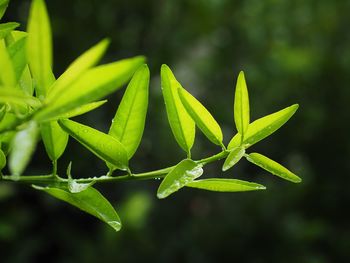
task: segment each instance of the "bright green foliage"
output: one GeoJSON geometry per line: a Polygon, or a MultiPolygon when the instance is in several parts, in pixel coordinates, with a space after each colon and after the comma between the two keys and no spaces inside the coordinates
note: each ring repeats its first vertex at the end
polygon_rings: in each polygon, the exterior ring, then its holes
{"type": "Polygon", "coordinates": [[[239,74],[237,81],[235,94],[234,105],[234,118],[236,126],[238,133],[244,137],[246,132],[247,131],[250,120],[250,110],[248,92],[246,83],[243,71],[242,70],[239,74]]]}
{"type": "Polygon", "coordinates": [[[244,156],[245,152],[245,148],[241,146],[238,147],[234,148],[230,151],[230,152],[223,165],[222,170],[225,171],[229,169],[233,166],[238,162],[239,162],[242,157],[244,156]]]}
{"type": "Polygon", "coordinates": [[[6,157],[3,151],[0,149],[0,172],[6,165],[6,157]]]}
{"type": "Polygon", "coordinates": [[[45,3],[43,0],[33,0],[31,7],[28,25],[28,39],[27,54],[29,62],[30,69],[32,73],[36,83],[36,92],[38,97],[46,96],[47,92],[49,88],[52,83],[52,74],[51,70],[52,66],[52,40],[50,23],[45,3]]]}
{"type": "Polygon", "coordinates": [[[258,153],[251,153],[246,156],[247,160],[260,167],[267,171],[284,179],[295,183],[299,183],[302,181],[301,178],[296,175],[290,171],[286,168],[274,161],[265,156],[258,153]]]}
{"type": "Polygon", "coordinates": [[[166,176],[163,180],[158,189],[157,193],[157,197],[160,199],[166,198],[170,195],[202,175],[203,173],[202,165],[198,164],[190,159],[185,159],[175,166],[166,176]]]}
{"type": "Polygon", "coordinates": [[[190,150],[193,145],[195,137],[195,123],[188,114],[185,109],[180,100],[178,93],[178,88],[182,88],[180,83],[176,79],[169,67],[166,65],[162,65],[161,70],[161,85],[166,108],[167,114],[171,129],[177,142],[183,150],[185,150],[190,156],[190,150]]]}
{"type": "Polygon", "coordinates": [[[210,113],[197,99],[184,89],[180,87],[178,88],[179,96],[183,105],[188,113],[195,122],[196,124],[209,140],[215,144],[222,146],[223,135],[221,129],[219,125],[214,118],[210,113]]]}
{"type": "Polygon", "coordinates": [[[9,1],[10,0],[0,0],[0,19],[1,19],[8,5],[9,1]]]}
{"type": "Polygon", "coordinates": [[[188,187],[196,188],[210,191],[221,192],[242,192],[246,191],[265,190],[266,188],[265,186],[255,183],[240,180],[234,179],[212,178],[208,179],[197,180],[192,182],[186,185],[188,187]]]}
{"type": "Polygon", "coordinates": [[[34,107],[40,107],[41,105],[41,101],[36,98],[28,95],[22,91],[18,89],[13,88],[9,88],[1,87],[0,85],[0,103],[18,104],[23,105],[28,105],[34,107]]]}
{"type": "Polygon", "coordinates": [[[7,87],[14,88],[16,85],[16,76],[11,60],[10,56],[6,47],[4,41],[0,40],[0,69],[1,67],[0,74],[0,83],[5,86],[7,87]]]}
{"type": "Polygon", "coordinates": [[[109,134],[115,138],[123,144],[128,154],[128,160],[132,157],[140,144],[143,133],[145,122],[148,105],[149,76],[150,74],[147,65],[142,65],[136,72],[130,82],[120,103],[117,111],[110,127],[109,134]]]}
{"type": "MultiPolygon", "coordinates": [[[[19,26],[19,24],[14,22],[10,22],[6,23],[0,24],[0,40],[4,38],[13,30],[19,26]]],[[[0,12],[1,14],[1,10],[0,9],[0,12]]],[[[1,5],[0,7],[1,8],[1,5]]]]}
{"type": "MultiPolygon", "coordinates": [[[[286,123],[294,114],[298,108],[298,103],[279,111],[261,118],[253,122],[249,126],[248,131],[243,140],[243,145],[247,148],[267,137],[273,133],[286,123]]],[[[238,134],[233,137],[228,146],[228,149],[233,149],[241,144],[241,138],[239,134],[238,134]]]]}
{"type": "Polygon", "coordinates": [[[20,79],[25,68],[27,64],[26,57],[26,45],[25,47],[26,41],[26,39],[27,38],[23,37],[18,40],[12,43],[8,46],[8,52],[10,56],[10,57],[15,74],[16,81],[17,83],[20,79]]]}
{"type": "Polygon", "coordinates": [[[41,132],[41,136],[43,140],[46,151],[49,157],[52,161],[56,161],[63,153],[66,147],[68,142],[68,138],[69,138],[67,133],[63,131],[56,121],[52,121],[52,122],[41,123],[40,128],[41,132]]]}
{"type": "Polygon", "coordinates": [[[12,142],[12,149],[9,161],[9,169],[13,175],[18,176],[22,174],[28,164],[35,149],[39,132],[37,123],[31,120],[24,129],[17,132],[12,142]]]}
{"type": "Polygon", "coordinates": [[[111,164],[117,168],[123,170],[127,170],[128,166],[127,152],[122,144],[117,140],[111,136],[103,133],[88,126],[69,120],[60,120],[59,123],[62,128],[74,138],[78,141],[97,156],[103,160],[111,164]]]}
{"type": "Polygon", "coordinates": [[[35,189],[43,191],[53,196],[54,197],[66,202],[98,218],[112,227],[115,231],[119,231],[121,228],[121,222],[119,217],[113,207],[103,195],[98,191],[94,188],[90,187],[83,191],[76,193],[71,193],[67,190],[58,188],[46,187],[34,186],[35,189]]]}

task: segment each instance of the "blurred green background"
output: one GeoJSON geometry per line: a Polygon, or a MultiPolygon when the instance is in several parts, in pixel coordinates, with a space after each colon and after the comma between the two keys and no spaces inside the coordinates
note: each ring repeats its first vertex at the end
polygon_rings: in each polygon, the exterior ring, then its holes
{"type": "MultiPolygon", "coordinates": [[[[36,192],[27,186],[0,184],[0,240],[1,262],[252,262],[298,262],[303,263],[350,262],[349,189],[349,135],[350,69],[350,1],[336,0],[285,1],[267,0],[176,0],[170,1],[114,0],[51,0],[47,3],[52,23],[54,40],[55,74],[59,75],[78,55],[104,37],[110,37],[112,42],[104,62],[141,54],[146,55],[151,69],[150,102],[145,134],[140,148],[131,163],[133,171],[145,171],[175,164],[185,155],[176,144],[167,121],[160,88],[159,70],[162,63],[168,64],[174,71],[179,81],[207,106],[222,126],[226,143],[235,133],[233,118],[233,97],[235,81],[240,70],[245,70],[251,101],[252,120],[295,103],[301,104],[298,112],[281,130],[252,148],[284,164],[303,178],[303,184],[295,185],[279,179],[243,161],[236,167],[223,174],[220,168],[221,163],[207,166],[205,176],[238,178],[257,181],[267,186],[267,191],[227,194],[185,189],[165,200],[157,200],[155,194],[159,181],[131,182],[98,186],[117,209],[124,223],[122,231],[117,233],[99,221],[40,192],[36,192]]],[[[64,172],[69,161],[73,160],[73,176],[79,177],[100,175],[105,172],[104,164],[71,139],[69,145],[60,163],[60,172],[64,172]]],[[[77,120],[107,131],[123,91],[110,96],[108,105],[77,120]]],[[[25,30],[30,1],[12,0],[3,21],[19,21],[25,30]]],[[[48,172],[51,167],[40,143],[28,173],[48,172]]],[[[198,158],[210,155],[218,151],[198,131],[193,156],[198,158]]]]}

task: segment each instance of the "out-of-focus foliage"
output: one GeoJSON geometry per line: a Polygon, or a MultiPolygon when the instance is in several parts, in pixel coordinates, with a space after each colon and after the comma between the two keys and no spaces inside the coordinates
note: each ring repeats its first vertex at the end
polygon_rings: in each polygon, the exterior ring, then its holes
{"type": "MultiPolygon", "coordinates": [[[[159,82],[156,78],[161,63],[170,64],[180,82],[209,109],[222,125],[226,141],[235,133],[231,106],[221,102],[233,97],[234,78],[241,69],[249,75],[247,81],[250,88],[251,119],[256,119],[298,101],[301,109],[297,117],[290,121],[291,129],[283,128],[276,133],[275,138],[253,146],[255,152],[264,149],[264,154],[284,163],[303,178],[304,183],[297,186],[278,181],[250,165],[234,167],[227,171],[235,178],[246,180],[247,176],[264,185],[269,185],[269,191],[243,194],[219,195],[187,188],[175,197],[157,203],[150,193],[156,191],[151,183],[111,185],[104,187],[110,200],[116,200],[127,218],[123,221],[124,231],[116,235],[112,230],[79,212],[49,198],[43,200],[41,194],[8,185],[0,185],[0,207],[2,212],[0,218],[0,242],[3,262],[34,262],[48,257],[54,262],[110,262],[118,260],[124,262],[150,261],[155,262],[213,262],[233,260],[251,262],[347,262],[349,255],[350,231],[348,225],[349,217],[344,211],[350,200],[347,187],[350,167],[347,159],[350,153],[349,130],[347,105],[350,99],[350,36],[348,32],[350,2],[346,0],[276,1],[268,0],[231,1],[227,0],[175,1],[139,1],[51,0],[47,3],[51,14],[57,75],[61,74],[71,61],[103,37],[111,36],[111,46],[105,60],[142,54],[147,55],[153,79],[150,92],[150,108],[143,141],[132,165],[135,170],[147,170],[169,165],[168,160],[181,159],[183,152],[168,150],[176,147],[167,123],[159,82]],[[136,190],[142,191],[134,202],[136,190]],[[280,150],[282,146],[288,149],[288,154],[280,150]],[[145,208],[138,206],[144,198],[145,208]],[[137,207],[141,214],[133,216],[137,207]]],[[[77,146],[69,151],[78,158],[73,160],[75,173],[91,175],[92,168],[103,168],[103,164],[77,146]]],[[[24,29],[30,1],[12,1],[1,22],[16,21],[22,22],[20,29],[24,29]]],[[[81,118],[97,128],[107,131],[115,109],[96,110],[95,115],[81,118]]],[[[196,146],[192,150],[192,156],[213,152],[204,136],[198,135],[196,146]]],[[[33,172],[48,172],[50,167],[42,167],[38,157],[32,163],[33,172]]],[[[64,154],[61,163],[69,163],[64,154]]],[[[212,174],[222,167],[213,167],[212,174]]]]}

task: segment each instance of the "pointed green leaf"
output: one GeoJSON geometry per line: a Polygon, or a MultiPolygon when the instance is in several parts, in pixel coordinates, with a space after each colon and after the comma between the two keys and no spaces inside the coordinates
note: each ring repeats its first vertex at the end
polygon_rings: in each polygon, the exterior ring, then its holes
{"type": "Polygon", "coordinates": [[[7,8],[9,1],[10,0],[0,0],[0,19],[2,18],[7,8]]]}
{"type": "MultiPolygon", "coordinates": [[[[282,126],[291,118],[298,108],[298,103],[274,113],[261,118],[253,122],[249,125],[248,130],[245,136],[243,141],[243,145],[247,148],[272,134],[282,126]]],[[[228,146],[228,149],[233,149],[241,144],[241,139],[239,134],[236,134],[231,140],[228,146]]]]}
{"type": "Polygon", "coordinates": [[[190,183],[185,186],[195,188],[211,191],[222,192],[242,192],[247,191],[264,190],[267,188],[264,186],[256,183],[250,182],[234,179],[212,178],[209,179],[197,180],[190,183]]]}
{"type": "Polygon", "coordinates": [[[0,40],[0,83],[1,83],[5,86],[13,88],[16,86],[16,76],[11,60],[10,56],[6,47],[4,41],[0,40]]]}
{"type": "Polygon", "coordinates": [[[48,89],[52,83],[51,69],[52,65],[52,40],[50,23],[46,7],[44,0],[33,0],[31,6],[28,24],[28,30],[27,55],[31,72],[36,82],[36,92],[38,97],[41,96],[45,97],[48,89]]]}
{"type": "Polygon", "coordinates": [[[219,125],[207,109],[193,96],[189,92],[182,88],[178,88],[179,96],[183,105],[188,113],[195,122],[199,128],[205,135],[210,141],[217,145],[222,146],[223,135],[221,129],[219,125]]]}
{"type": "Polygon", "coordinates": [[[128,166],[127,152],[122,144],[116,139],[109,135],[103,133],[88,126],[69,120],[59,120],[59,124],[63,129],[84,146],[98,157],[107,162],[113,165],[117,168],[123,170],[127,170],[128,166]]]}
{"type": "Polygon", "coordinates": [[[237,130],[243,137],[246,132],[250,121],[250,112],[249,99],[247,87],[243,71],[242,70],[239,74],[237,81],[235,94],[234,105],[234,118],[237,130]]]}
{"type": "Polygon", "coordinates": [[[52,161],[55,161],[59,159],[59,158],[63,153],[67,145],[69,136],[66,132],[62,130],[62,128],[58,125],[57,121],[51,121],[53,122],[48,122],[40,124],[41,135],[46,151],[49,157],[52,161]]]}
{"type": "Polygon", "coordinates": [[[23,73],[19,81],[19,85],[22,90],[28,95],[30,95],[32,96],[34,92],[33,81],[32,83],[32,78],[28,65],[26,65],[24,69],[23,73]]]}
{"type": "MultiPolygon", "coordinates": [[[[4,23],[0,24],[0,40],[4,38],[12,31],[20,25],[19,23],[13,22],[7,22],[9,23],[4,23]]],[[[0,8],[1,9],[1,5],[0,8]]],[[[1,10],[0,11],[1,14],[1,10]]]]}
{"type": "Polygon", "coordinates": [[[55,118],[41,120],[39,120],[43,122],[56,120],[61,119],[67,119],[81,115],[91,111],[101,106],[107,102],[107,100],[101,100],[103,101],[99,101],[86,104],[76,108],[72,110],[61,115],[56,116],[55,118]]]}
{"type": "Polygon", "coordinates": [[[0,85],[0,103],[11,103],[21,105],[29,105],[33,107],[40,107],[41,105],[41,101],[36,98],[28,95],[23,92],[22,90],[13,88],[9,88],[1,87],[0,85]]]}
{"type": "Polygon", "coordinates": [[[6,165],[6,157],[3,151],[0,149],[0,172],[6,165]]]}
{"type": "Polygon", "coordinates": [[[26,49],[25,51],[26,45],[26,38],[22,38],[9,45],[8,48],[8,52],[10,56],[15,74],[16,78],[16,82],[21,78],[23,71],[25,68],[27,63],[26,58],[26,49]]]}
{"type": "Polygon", "coordinates": [[[85,72],[93,66],[97,64],[105,52],[109,44],[109,40],[105,39],[100,42],[85,52],[72,63],[68,68],[57,80],[54,84],[50,87],[48,97],[47,95],[47,100],[51,100],[51,99],[59,97],[62,92],[85,72]]]}
{"type": "Polygon", "coordinates": [[[222,169],[222,171],[225,171],[229,169],[233,166],[244,156],[245,152],[245,148],[243,147],[236,147],[231,150],[224,163],[222,169]]]}
{"type": "Polygon", "coordinates": [[[193,161],[189,159],[185,159],[176,165],[166,176],[161,183],[158,189],[157,194],[157,198],[161,199],[165,198],[191,182],[202,175],[203,173],[202,165],[198,164],[193,161]]]}
{"type": "Polygon", "coordinates": [[[148,104],[149,70],[147,65],[143,65],[136,72],[130,82],[126,90],[110,127],[109,134],[122,143],[127,151],[129,160],[134,155],[141,141],[144,128],[148,104]]]}
{"type": "Polygon", "coordinates": [[[85,72],[71,85],[55,97],[51,97],[45,101],[46,107],[37,114],[35,118],[38,120],[54,118],[83,105],[100,99],[112,93],[118,89],[130,79],[137,68],[143,63],[144,59],[143,57],[135,57],[130,59],[126,59],[116,62],[100,66],[90,69],[85,72]]]}
{"type": "Polygon", "coordinates": [[[252,153],[248,155],[246,155],[247,160],[252,163],[271,173],[284,179],[295,183],[299,183],[302,181],[301,178],[296,175],[278,163],[272,160],[265,156],[258,153],[252,153]]]}
{"type": "Polygon", "coordinates": [[[37,123],[33,121],[28,123],[26,128],[17,132],[12,142],[12,148],[9,159],[9,168],[12,175],[18,176],[22,174],[30,160],[33,153],[36,147],[38,135],[38,131],[39,132],[37,123]]]}
{"type": "Polygon", "coordinates": [[[178,93],[178,88],[182,86],[176,79],[171,70],[167,65],[162,65],[161,70],[161,85],[164,99],[166,107],[167,114],[171,129],[177,142],[183,150],[184,150],[189,154],[194,142],[195,134],[195,124],[191,117],[188,114],[181,102],[178,93]]]}
{"type": "Polygon", "coordinates": [[[43,191],[56,198],[66,202],[97,218],[111,226],[115,231],[119,231],[121,228],[121,222],[119,217],[113,207],[105,197],[98,191],[94,188],[90,187],[83,191],[76,193],[70,193],[68,190],[64,189],[47,187],[33,186],[35,189],[43,191]]]}

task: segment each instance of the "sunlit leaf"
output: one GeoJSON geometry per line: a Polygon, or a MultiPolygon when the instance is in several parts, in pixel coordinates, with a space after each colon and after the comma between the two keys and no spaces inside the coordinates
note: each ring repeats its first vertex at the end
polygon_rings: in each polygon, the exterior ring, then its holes
{"type": "Polygon", "coordinates": [[[33,95],[34,91],[33,83],[31,74],[28,65],[26,65],[24,69],[23,73],[18,83],[20,87],[25,93],[29,95],[33,95]]]}
{"type": "Polygon", "coordinates": [[[6,165],[6,157],[3,151],[0,149],[0,172],[6,165]]]}
{"type": "Polygon", "coordinates": [[[236,147],[231,150],[229,154],[225,160],[225,161],[223,165],[222,170],[225,171],[229,169],[233,166],[244,156],[245,152],[245,148],[243,147],[236,147]]]}
{"type": "Polygon", "coordinates": [[[105,39],[100,42],[85,52],[72,63],[68,68],[57,80],[50,88],[48,93],[47,100],[51,100],[51,99],[59,97],[62,92],[85,72],[93,66],[97,64],[105,52],[109,44],[109,40],[105,39]]]}
{"type": "Polygon", "coordinates": [[[110,127],[109,134],[122,143],[127,151],[129,160],[134,155],[141,141],[144,128],[148,104],[149,69],[148,69],[147,65],[143,65],[136,72],[130,82],[126,90],[110,127]]]}
{"type": "MultiPolygon", "coordinates": [[[[4,23],[0,24],[0,40],[4,38],[12,31],[19,26],[19,23],[13,22],[7,22],[9,23],[4,23]]],[[[0,16],[1,14],[1,5],[0,7],[0,16]]]]}
{"type": "Polygon", "coordinates": [[[178,88],[179,96],[183,105],[188,113],[195,122],[196,124],[209,140],[215,144],[222,146],[223,135],[221,129],[219,125],[214,118],[206,108],[193,96],[189,92],[182,88],[178,88]]]}
{"type": "Polygon", "coordinates": [[[117,168],[123,170],[127,170],[128,166],[127,152],[122,144],[116,139],[109,135],[103,133],[88,126],[69,120],[60,120],[59,123],[62,128],[74,138],[78,141],[84,146],[97,156],[103,160],[113,165],[117,168]]]}
{"type": "Polygon", "coordinates": [[[28,95],[21,90],[20,89],[0,87],[0,103],[12,103],[22,105],[29,105],[33,107],[40,107],[41,105],[41,101],[36,98],[28,95]]]}
{"type": "Polygon", "coordinates": [[[247,191],[264,190],[266,189],[266,187],[262,185],[256,183],[233,179],[215,178],[211,178],[209,179],[197,180],[190,183],[185,186],[195,188],[211,191],[222,192],[243,192],[247,191]]]}
{"type": "Polygon", "coordinates": [[[47,153],[49,157],[52,161],[58,160],[59,158],[63,153],[67,145],[69,136],[66,132],[62,130],[62,128],[58,125],[57,121],[53,121],[49,122],[41,123],[40,126],[41,136],[47,153]]]}
{"type": "Polygon", "coordinates": [[[9,2],[9,0],[0,0],[0,19],[2,18],[5,12],[9,2]]]}
{"type": "Polygon", "coordinates": [[[9,159],[9,168],[11,173],[16,176],[21,175],[27,166],[36,147],[39,129],[37,123],[31,120],[24,129],[17,132],[12,142],[12,148],[9,159]]]}
{"type": "Polygon", "coordinates": [[[105,197],[98,191],[94,188],[90,187],[83,191],[76,193],[71,193],[66,189],[55,188],[47,187],[33,186],[35,189],[43,191],[47,193],[56,198],[66,202],[97,218],[111,226],[115,231],[119,231],[121,228],[121,222],[119,217],[113,207],[105,197]]]}
{"type": "Polygon", "coordinates": [[[243,71],[242,70],[239,74],[237,81],[235,94],[234,105],[234,118],[236,126],[238,133],[242,135],[244,137],[245,134],[248,128],[248,127],[250,120],[250,112],[249,99],[247,87],[243,71]]]}
{"type": "Polygon", "coordinates": [[[118,89],[130,79],[135,71],[144,61],[144,57],[133,57],[135,58],[126,59],[116,62],[99,66],[88,70],[81,75],[77,81],[76,81],[55,97],[51,97],[47,100],[45,100],[46,107],[37,114],[35,118],[38,120],[54,118],[70,111],[85,104],[98,100],[112,93],[118,89]]]}
{"type": "Polygon", "coordinates": [[[189,159],[185,159],[176,165],[166,176],[161,183],[158,189],[157,194],[157,198],[161,199],[165,198],[191,182],[202,175],[203,171],[202,166],[189,159]]]}
{"type": "Polygon", "coordinates": [[[171,70],[167,65],[162,65],[161,70],[161,84],[163,95],[165,102],[167,114],[171,129],[177,142],[183,150],[184,150],[189,154],[194,142],[195,134],[195,124],[191,117],[188,114],[181,102],[178,92],[178,88],[182,88],[180,83],[176,79],[171,70]]]}
{"type": "Polygon", "coordinates": [[[271,173],[284,179],[295,183],[299,183],[302,181],[301,178],[296,175],[278,163],[272,160],[265,156],[258,153],[251,153],[246,156],[247,160],[258,166],[271,173]]]}
{"type": "Polygon", "coordinates": [[[16,82],[21,78],[23,71],[25,68],[27,63],[26,58],[26,38],[21,38],[8,46],[8,52],[10,56],[15,74],[16,78],[16,82]]]}
{"type": "MultiPolygon", "coordinates": [[[[270,135],[280,128],[282,126],[291,118],[298,108],[298,103],[274,113],[261,118],[253,122],[248,126],[248,130],[244,137],[243,144],[245,148],[249,147],[270,135]]],[[[236,134],[231,140],[228,146],[228,149],[232,149],[239,146],[241,143],[241,139],[239,134],[236,134]]]]}
{"type": "Polygon", "coordinates": [[[27,55],[31,72],[36,82],[36,90],[37,96],[41,96],[45,97],[48,89],[52,83],[52,40],[50,23],[46,7],[44,0],[33,0],[31,6],[28,24],[27,55]]]}
{"type": "Polygon", "coordinates": [[[11,60],[10,56],[4,42],[0,40],[0,82],[5,86],[13,88],[16,86],[16,76],[11,60]]]}

